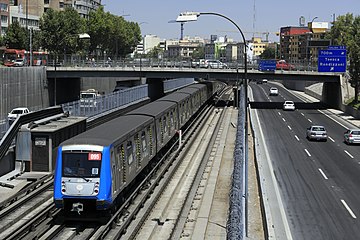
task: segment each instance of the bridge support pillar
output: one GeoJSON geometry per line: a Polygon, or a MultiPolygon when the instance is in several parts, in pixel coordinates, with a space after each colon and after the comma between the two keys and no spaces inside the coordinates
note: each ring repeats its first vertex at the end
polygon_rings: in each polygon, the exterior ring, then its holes
{"type": "Polygon", "coordinates": [[[341,87],[339,83],[331,82],[324,82],[323,86],[322,95],[322,101],[334,108],[338,109],[341,104],[342,104],[342,100],[341,87]]]}

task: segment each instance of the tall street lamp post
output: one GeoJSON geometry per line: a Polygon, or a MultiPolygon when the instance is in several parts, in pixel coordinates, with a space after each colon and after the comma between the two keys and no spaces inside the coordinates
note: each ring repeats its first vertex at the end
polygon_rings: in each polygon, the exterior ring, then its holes
{"type": "MultiPolygon", "coordinates": [[[[247,180],[248,172],[247,174],[248,156],[247,154],[248,150],[248,124],[247,126],[248,118],[248,89],[247,66],[247,51],[246,40],[244,34],[238,25],[231,19],[224,15],[218,13],[212,12],[184,12],[179,15],[176,20],[178,22],[182,22],[197,21],[197,18],[202,15],[213,15],[218,16],[224,18],[229,21],[237,28],[241,35],[242,39],[244,43],[244,79],[243,83],[244,87],[245,109],[245,150],[244,148],[245,156],[244,162],[245,164],[245,216],[246,220],[245,227],[247,224],[247,202],[248,196],[247,189],[247,180]]],[[[240,104],[239,97],[239,87],[237,81],[237,93],[236,91],[237,99],[237,106],[241,105],[240,104]]],[[[245,230],[247,236],[247,226],[245,230]]]]}
{"type": "MultiPolygon", "coordinates": [[[[56,107],[57,103],[57,71],[58,53],[59,53],[57,49],[55,52],[55,58],[54,75],[54,104],[56,107]]],[[[90,35],[86,33],[81,33],[83,34],[76,34],[77,38],[80,39],[90,39],[90,35]]],[[[66,37],[59,41],[58,44],[59,45],[61,45],[62,44],[64,40],[65,40],[70,36],[66,36],[66,37]]],[[[73,36],[75,35],[70,35],[73,36]]]]}

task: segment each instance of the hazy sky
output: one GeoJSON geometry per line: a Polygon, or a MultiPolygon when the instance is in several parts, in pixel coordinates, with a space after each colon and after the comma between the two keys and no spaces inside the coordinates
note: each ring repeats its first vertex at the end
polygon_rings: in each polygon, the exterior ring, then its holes
{"type": "MultiPolygon", "coordinates": [[[[180,23],[167,23],[176,19],[180,12],[188,11],[207,12],[214,12],[222,14],[236,22],[243,32],[267,32],[274,33],[279,31],[280,27],[289,26],[298,26],[300,16],[304,16],[308,23],[315,17],[319,17],[314,21],[325,22],[329,22],[333,20],[333,15],[337,16],[352,13],[359,16],[360,8],[360,0],[315,0],[285,1],[277,0],[273,1],[267,0],[219,0],[217,1],[211,0],[116,0],[101,0],[105,6],[105,10],[117,15],[129,15],[124,17],[126,20],[141,23],[140,27],[143,35],[148,34],[153,34],[165,39],[176,39],[180,38],[180,23]],[[254,9],[254,1],[255,3],[255,12],[254,9]]],[[[211,34],[222,36],[226,35],[237,40],[241,39],[234,25],[221,17],[204,15],[199,17],[198,21],[184,24],[184,35],[193,37],[198,36],[208,39],[211,34]]],[[[274,34],[270,34],[269,39],[278,41],[278,37],[274,34]]],[[[247,39],[249,39],[254,35],[251,33],[245,33],[247,39]]]]}

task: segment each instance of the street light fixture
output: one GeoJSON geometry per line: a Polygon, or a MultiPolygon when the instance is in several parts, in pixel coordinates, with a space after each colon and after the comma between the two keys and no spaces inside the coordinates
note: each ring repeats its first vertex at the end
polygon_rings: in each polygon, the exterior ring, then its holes
{"type": "MultiPolygon", "coordinates": [[[[54,75],[54,104],[56,107],[57,103],[57,70],[58,54],[58,50],[56,50],[55,53],[55,58],[54,75]]],[[[59,45],[61,45],[65,39],[66,40],[69,37],[74,36],[76,35],[78,39],[90,39],[90,35],[86,33],[80,33],[82,34],[78,34],[67,36],[59,41],[58,44],[59,45]]]]}
{"type": "MultiPolygon", "coordinates": [[[[244,194],[245,200],[245,220],[247,224],[247,198],[248,200],[247,191],[247,178],[248,172],[247,174],[248,157],[247,153],[248,149],[248,123],[247,125],[248,119],[247,115],[248,109],[248,89],[247,66],[247,51],[246,40],[244,34],[238,25],[231,19],[224,15],[218,13],[212,12],[183,12],[177,17],[176,21],[181,23],[186,22],[193,21],[197,21],[197,18],[202,15],[213,15],[218,16],[224,18],[229,21],[237,28],[241,35],[242,39],[244,43],[244,78],[243,85],[244,83],[245,111],[245,127],[244,131],[245,137],[244,135],[245,143],[245,157],[244,161],[245,167],[245,196],[244,194]]],[[[236,105],[240,108],[239,93],[239,84],[237,80],[237,91],[236,93],[237,97],[237,101],[236,105]]],[[[245,230],[247,236],[247,226],[245,230]]],[[[238,74],[238,68],[237,70],[237,76],[238,74]]],[[[238,81],[238,76],[237,79],[238,81]]]]}

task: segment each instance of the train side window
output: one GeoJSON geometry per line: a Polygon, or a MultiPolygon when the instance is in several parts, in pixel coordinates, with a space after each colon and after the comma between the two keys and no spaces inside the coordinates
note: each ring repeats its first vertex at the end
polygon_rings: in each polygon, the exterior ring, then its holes
{"type": "Polygon", "coordinates": [[[132,141],[128,141],[127,144],[127,156],[128,164],[131,164],[132,163],[134,159],[133,154],[133,148],[132,141]]]}

